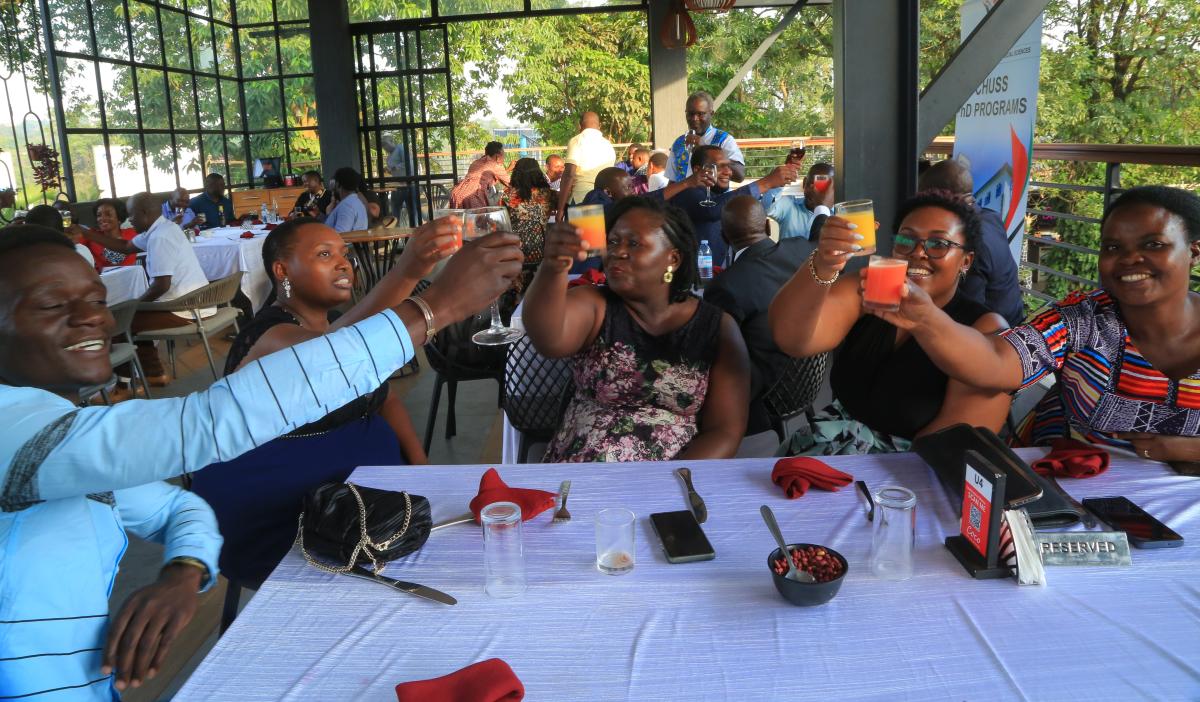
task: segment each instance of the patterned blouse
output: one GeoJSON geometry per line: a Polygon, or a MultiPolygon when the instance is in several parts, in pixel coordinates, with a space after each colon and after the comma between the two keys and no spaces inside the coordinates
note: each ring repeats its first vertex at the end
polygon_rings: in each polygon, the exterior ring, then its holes
{"type": "Polygon", "coordinates": [[[722,311],[701,300],[693,317],[683,327],[662,336],[651,336],[631,316],[623,301],[606,287],[600,287],[606,299],[605,318],[595,342],[572,358],[572,368],[576,391],[558,431],[548,448],[545,462],[614,462],[670,460],[686,447],[698,431],[697,416],[704,403],[708,386],[709,372],[716,357],[722,311]]]}
{"type": "Polygon", "coordinates": [[[1058,386],[1043,399],[1019,432],[1023,439],[1035,444],[1047,444],[1054,438],[1068,436],[1093,443],[1129,448],[1130,444],[1113,436],[1116,432],[1138,432],[1186,436],[1200,436],[1200,368],[1179,382],[1169,379],[1150,364],[1133,344],[1115,301],[1103,289],[1073,294],[1025,324],[1009,330],[1002,334],[1022,358],[1023,388],[1054,372],[1058,386]]]}

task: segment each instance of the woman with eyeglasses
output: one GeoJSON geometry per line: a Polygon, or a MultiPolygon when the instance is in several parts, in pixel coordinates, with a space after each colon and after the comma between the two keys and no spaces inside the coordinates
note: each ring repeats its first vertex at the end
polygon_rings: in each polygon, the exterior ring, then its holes
{"type": "MultiPolygon", "coordinates": [[[[1002,391],[982,390],[947,378],[908,332],[864,311],[859,276],[841,276],[842,270],[859,249],[861,237],[847,220],[832,216],[825,222],[818,248],[775,297],[768,314],[774,339],[784,352],[799,358],[839,349],[831,373],[834,403],[811,417],[809,426],[800,428],[780,450],[791,455],[824,455],[907,451],[913,438],[961,422],[999,430],[1009,409],[1009,396],[1002,391]]],[[[979,220],[970,204],[945,191],[927,191],[904,202],[897,213],[892,256],[908,260],[907,282],[920,288],[949,318],[989,335],[1007,327],[1004,318],[960,294],[960,283],[971,265],[980,233],[979,220]]]]}

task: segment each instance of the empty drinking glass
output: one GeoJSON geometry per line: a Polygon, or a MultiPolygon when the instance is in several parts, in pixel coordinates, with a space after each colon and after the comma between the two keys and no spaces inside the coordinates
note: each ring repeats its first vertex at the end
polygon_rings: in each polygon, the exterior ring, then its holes
{"type": "Polygon", "coordinates": [[[618,575],[629,572],[635,566],[635,535],[634,531],[635,515],[631,510],[620,508],[602,509],[596,516],[596,558],[597,568],[605,574],[618,575]]]}
{"type": "MultiPolygon", "coordinates": [[[[505,207],[482,207],[466,210],[463,239],[474,239],[495,232],[512,232],[511,224],[505,207]]],[[[488,329],[482,330],[473,335],[472,339],[476,344],[492,346],[510,344],[525,335],[521,329],[503,326],[499,312],[498,301],[494,301],[490,307],[491,323],[488,329]]]]}
{"type": "Polygon", "coordinates": [[[522,519],[520,507],[512,502],[497,502],[484,507],[480,514],[484,535],[486,581],[485,590],[488,595],[497,598],[510,598],[522,594],[526,588],[525,566],[523,550],[522,519]]]}
{"type": "Polygon", "coordinates": [[[875,517],[873,521],[874,533],[869,561],[871,570],[877,577],[887,580],[907,580],[913,576],[913,551],[915,539],[916,495],[905,487],[887,486],[880,489],[875,496],[875,517]]]}

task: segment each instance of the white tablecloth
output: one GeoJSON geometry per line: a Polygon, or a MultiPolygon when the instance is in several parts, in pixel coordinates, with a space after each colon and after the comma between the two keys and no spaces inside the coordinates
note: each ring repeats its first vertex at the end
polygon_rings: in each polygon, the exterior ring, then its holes
{"type": "MultiPolygon", "coordinates": [[[[572,478],[571,523],[552,524],[547,513],[526,524],[525,543],[529,590],[514,600],[493,600],[484,595],[480,530],[466,525],[435,532],[422,550],[388,569],[386,574],[436,587],[460,599],[452,608],[307,566],[296,551],[289,554],[187,683],[175,700],[393,700],[397,682],[440,676],[482,659],[499,656],[511,665],[533,700],[1021,699],[1025,700],[1200,699],[1200,479],[1176,476],[1164,465],[1120,457],[1105,475],[1064,484],[1079,497],[1124,494],[1177,530],[1188,542],[1179,549],[1134,550],[1132,568],[1048,568],[1049,587],[1020,587],[1012,579],[973,581],[941,544],[945,535],[957,531],[955,512],[930,471],[913,454],[833,458],[832,463],[877,489],[890,481],[912,488],[919,497],[916,577],[903,583],[875,580],[865,566],[871,536],[852,487],[835,493],[816,491],[791,502],[768,480],[773,459],[690,462],[697,488],[709,504],[706,531],[718,555],[712,562],[668,565],[648,523],[648,513],[685,508],[684,493],[670,463],[508,466],[501,473],[511,485],[555,489],[561,479],[572,478]],[[774,507],[786,538],[829,545],[847,556],[851,567],[838,598],[820,608],[794,608],[777,596],[764,561],[774,544],[757,512],[764,502],[774,507]],[[622,505],[637,512],[637,567],[625,576],[603,576],[594,567],[593,517],[599,508],[622,505]],[[790,671],[787,693],[780,688],[782,671],[790,671]]],[[[464,511],[484,466],[361,468],[350,479],[363,485],[412,491],[430,498],[435,521],[464,511]]]]}
{"type": "Polygon", "coordinates": [[[262,250],[267,231],[260,226],[255,228],[256,237],[249,239],[240,238],[245,230],[240,227],[224,227],[205,230],[194,244],[194,250],[204,273],[210,282],[229,276],[238,271],[244,272],[240,287],[250,300],[255,312],[263,305],[270,291],[270,282],[262,262],[262,250]]]}
{"type": "Polygon", "coordinates": [[[110,267],[101,272],[101,279],[107,289],[106,303],[110,306],[126,301],[140,298],[148,288],[148,282],[144,268],[139,264],[127,266],[110,267]]]}

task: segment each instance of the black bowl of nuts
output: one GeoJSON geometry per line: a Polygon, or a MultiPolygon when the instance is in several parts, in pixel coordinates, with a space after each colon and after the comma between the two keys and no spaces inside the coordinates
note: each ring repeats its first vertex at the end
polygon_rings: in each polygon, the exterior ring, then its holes
{"type": "Polygon", "coordinates": [[[787,578],[788,568],[779,549],[774,549],[768,557],[768,563],[776,589],[791,604],[799,606],[812,606],[824,604],[835,597],[841,586],[848,568],[848,563],[842,555],[832,549],[819,545],[800,543],[786,546],[797,569],[809,572],[816,582],[803,582],[787,578]]]}

